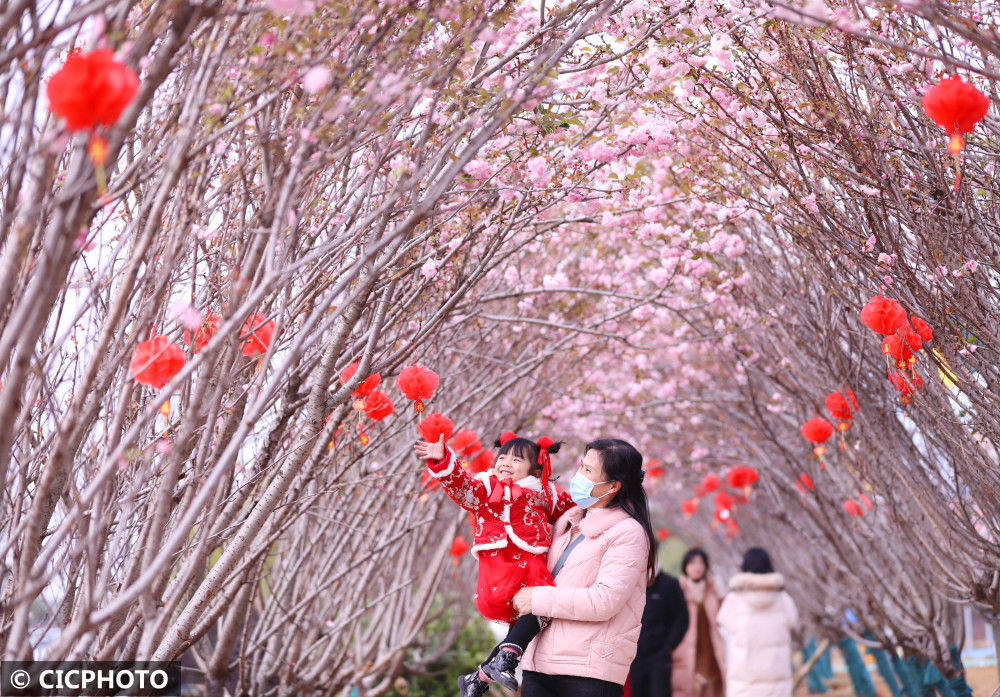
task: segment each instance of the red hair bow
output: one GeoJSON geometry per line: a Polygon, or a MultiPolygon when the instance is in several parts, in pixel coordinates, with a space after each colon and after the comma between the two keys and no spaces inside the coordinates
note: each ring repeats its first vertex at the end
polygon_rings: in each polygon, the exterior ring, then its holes
{"type": "Polygon", "coordinates": [[[548,450],[554,443],[552,439],[546,436],[542,436],[536,443],[540,449],[539,458],[539,463],[542,468],[542,472],[541,481],[543,494],[547,501],[550,497],[550,493],[548,488],[548,484],[551,473],[551,459],[548,450]]]}

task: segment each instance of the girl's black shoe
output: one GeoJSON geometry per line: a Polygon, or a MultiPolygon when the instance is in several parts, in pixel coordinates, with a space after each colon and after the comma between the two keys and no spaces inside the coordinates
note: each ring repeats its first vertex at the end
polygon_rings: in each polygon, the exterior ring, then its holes
{"type": "Polygon", "coordinates": [[[499,646],[495,654],[480,666],[482,673],[490,679],[499,683],[509,690],[517,690],[518,683],[514,672],[519,663],[523,651],[517,644],[504,643],[499,646]]]}
{"type": "Polygon", "coordinates": [[[487,692],[489,683],[481,680],[479,677],[479,670],[469,674],[459,676],[458,681],[459,697],[481,697],[487,692]]]}

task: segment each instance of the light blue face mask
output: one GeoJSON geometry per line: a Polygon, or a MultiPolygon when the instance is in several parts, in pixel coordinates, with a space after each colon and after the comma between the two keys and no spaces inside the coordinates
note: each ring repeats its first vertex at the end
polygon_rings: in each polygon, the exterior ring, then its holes
{"type": "Polygon", "coordinates": [[[571,497],[575,504],[582,508],[589,508],[607,493],[599,497],[595,497],[591,495],[593,488],[600,484],[608,482],[601,482],[595,483],[586,478],[582,473],[578,472],[573,476],[569,486],[569,492],[571,497]]]}

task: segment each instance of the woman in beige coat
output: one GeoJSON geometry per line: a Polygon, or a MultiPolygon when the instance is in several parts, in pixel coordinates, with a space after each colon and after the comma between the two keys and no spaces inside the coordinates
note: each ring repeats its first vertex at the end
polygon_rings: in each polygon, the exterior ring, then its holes
{"type": "Polygon", "coordinates": [[[723,641],[718,629],[717,619],[721,597],[715,584],[708,575],[709,565],[707,554],[700,548],[691,548],[685,555],[682,562],[682,574],[679,580],[687,602],[690,619],[689,628],[682,641],[673,654],[672,697],[723,697],[725,690],[725,650],[723,641]]]}
{"type": "Polygon", "coordinates": [[[731,637],[728,665],[726,697],[793,697],[791,631],[798,619],[796,606],[784,587],[784,580],[781,574],[775,573],[767,552],[760,548],[751,548],[744,556],[741,572],[730,580],[730,591],[726,596],[719,611],[718,623],[731,637]]]}

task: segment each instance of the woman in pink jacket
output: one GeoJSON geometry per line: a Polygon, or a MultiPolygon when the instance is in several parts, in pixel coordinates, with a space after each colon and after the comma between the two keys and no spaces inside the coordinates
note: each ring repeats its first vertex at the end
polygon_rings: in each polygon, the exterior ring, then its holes
{"type": "Polygon", "coordinates": [[[568,491],[579,508],[570,509],[556,521],[547,560],[555,578],[555,586],[524,588],[513,597],[516,610],[551,618],[551,623],[529,646],[522,659],[523,677],[520,697],[620,697],[636,648],[646,596],[646,588],[655,571],[656,545],[649,520],[648,506],[643,486],[642,455],[627,442],[616,439],[602,439],[589,443],[568,491]]]}

